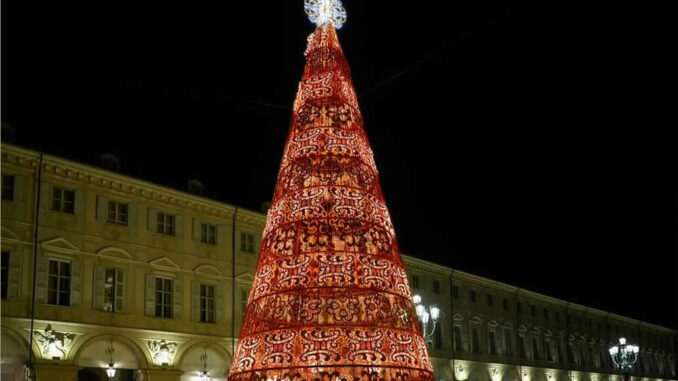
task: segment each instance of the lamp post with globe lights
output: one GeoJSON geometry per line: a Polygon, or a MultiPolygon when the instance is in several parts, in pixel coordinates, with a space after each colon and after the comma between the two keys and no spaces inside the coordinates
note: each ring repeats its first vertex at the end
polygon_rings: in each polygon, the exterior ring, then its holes
{"type": "Polygon", "coordinates": [[[439,318],[440,312],[439,308],[433,305],[425,306],[421,304],[422,300],[420,295],[414,295],[413,300],[415,307],[417,317],[421,324],[424,338],[429,346],[432,344],[432,338],[435,331],[437,322],[439,318]],[[430,326],[430,333],[428,330],[430,326]]]}
{"type": "Polygon", "coordinates": [[[638,358],[639,346],[626,343],[626,338],[620,338],[619,343],[609,348],[609,353],[613,362],[623,373],[623,377],[624,381],[629,381],[629,373],[638,358]]]}

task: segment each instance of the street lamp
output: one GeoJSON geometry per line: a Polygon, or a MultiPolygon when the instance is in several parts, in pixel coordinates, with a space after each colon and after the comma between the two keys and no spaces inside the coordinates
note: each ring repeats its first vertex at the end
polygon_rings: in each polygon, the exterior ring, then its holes
{"type": "Polygon", "coordinates": [[[114,354],[113,341],[111,336],[110,347],[106,349],[106,353],[110,356],[108,365],[106,369],[106,373],[109,380],[113,380],[116,374],[116,370],[115,365],[113,361],[113,352],[114,354]]]}
{"type": "Polygon", "coordinates": [[[637,360],[639,351],[639,347],[636,345],[627,344],[625,338],[620,338],[619,343],[609,348],[609,352],[613,362],[622,371],[625,380],[629,380],[629,375],[628,373],[637,360]]]}
{"type": "Polygon", "coordinates": [[[413,295],[413,301],[415,305],[416,314],[422,326],[423,334],[424,339],[426,340],[427,344],[431,345],[433,336],[439,316],[440,312],[439,308],[438,308],[433,305],[425,306],[421,304],[422,300],[420,295],[413,295]],[[428,333],[429,321],[431,321],[431,329],[428,333]]]}
{"type": "Polygon", "coordinates": [[[209,381],[211,380],[211,376],[210,376],[208,371],[207,370],[207,356],[206,347],[205,345],[204,353],[200,358],[203,363],[203,369],[200,373],[199,375],[200,377],[200,381],[209,381]]]}

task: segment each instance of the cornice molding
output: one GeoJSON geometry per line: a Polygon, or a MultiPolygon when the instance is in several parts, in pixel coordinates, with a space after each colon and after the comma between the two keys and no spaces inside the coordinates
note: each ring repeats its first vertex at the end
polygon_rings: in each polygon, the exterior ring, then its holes
{"type": "MultiPolygon", "coordinates": [[[[50,155],[43,154],[42,173],[80,183],[87,186],[94,186],[109,192],[113,192],[125,197],[138,198],[196,212],[201,215],[207,215],[224,219],[232,219],[237,208],[236,222],[254,225],[263,229],[265,223],[266,215],[231,205],[155,184],[124,175],[50,155]]],[[[39,153],[2,142],[2,163],[8,163],[31,169],[37,169],[39,161],[39,153]]]]}

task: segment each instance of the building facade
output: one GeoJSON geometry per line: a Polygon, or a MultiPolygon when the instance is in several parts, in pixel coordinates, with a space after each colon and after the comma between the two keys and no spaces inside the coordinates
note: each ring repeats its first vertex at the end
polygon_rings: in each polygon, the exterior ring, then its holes
{"type": "MultiPolygon", "coordinates": [[[[2,143],[2,317],[2,380],[21,380],[31,357],[38,380],[107,380],[104,370],[110,361],[117,367],[116,380],[197,380],[200,371],[208,370],[213,380],[225,380],[252,282],[265,215],[108,171],[2,143]]],[[[632,373],[634,379],[676,380],[676,331],[553,298],[403,255],[414,293],[421,295],[426,304],[435,304],[442,310],[430,349],[437,380],[504,381],[603,381],[619,379],[607,355],[607,347],[621,336],[641,346],[641,357],[632,373]]]]}

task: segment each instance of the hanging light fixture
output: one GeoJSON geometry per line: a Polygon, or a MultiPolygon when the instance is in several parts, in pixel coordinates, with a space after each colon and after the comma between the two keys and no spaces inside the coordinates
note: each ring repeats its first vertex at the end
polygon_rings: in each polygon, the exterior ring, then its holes
{"type": "Polygon", "coordinates": [[[206,347],[205,345],[204,352],[204,353],[200,358],[203,363],[203,369],[200,373],[200,381],[209,381],[211,380],[211,376],[210,376],[208,371],[207,370],[207,358],[206,347]]]}
{"type": "Polygon", "coordinates": [[[113,352],[114,354],[113,341],[111,336],[110,341],[110,347],[106,349],[106,352],[109,356],[109,363],[106,369],[106,373],[108,377],[109,380],[111,380],[115,377],[116,373],[116,370],[115,365],[113,361],[113,352]]]}

